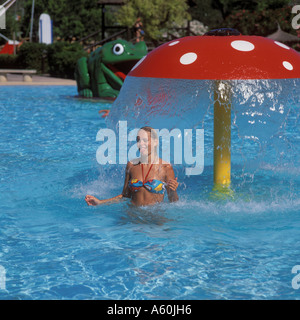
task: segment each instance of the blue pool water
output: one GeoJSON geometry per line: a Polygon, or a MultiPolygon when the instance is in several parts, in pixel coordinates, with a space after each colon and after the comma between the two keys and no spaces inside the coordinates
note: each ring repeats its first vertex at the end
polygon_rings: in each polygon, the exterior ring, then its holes
{"type": "MultiPolygon", "coordinates": [[[[179,166],[174,168],[180,183],[179,190],[180,202],[170,204],[166,202],[152,207],[134,208],[127,202],[97,207],[88,207],[83,198],[88,193],[102,198],[111,197],[120,193],[123,183],[124,165],[100,166],[96,160],[96,152],[100,142],[95,141],[98,130],[107,126],[97,111],[111,106],[98,102],[76,99],[76,87],[1,87],[0,116],[0,273],[0,299],[299,299],[300,291],[292,287],[292,280],[296,275],[291,272],[293,267],[300,264],[300,245],[299,152],[300,148],[299,113],[296,106],[291,106],[281,133],[274,137],[273,143],[261,151],[256,147],[255,142],[242,150],[234,147],[232,187],[235,194],[234,199],[220,200],[211,198],[212,182],[212,164],[207,160],[202,176],[185,176],[179,166]],[[259,153],[259,162],[254,165],[251,161],[254,151],[259,153]]],[[[209,137],[213,133],[207,127],[205,150],[210,155],[209,137]]],[[[233,133],[233,145],[240,138],[233,133]]]]}

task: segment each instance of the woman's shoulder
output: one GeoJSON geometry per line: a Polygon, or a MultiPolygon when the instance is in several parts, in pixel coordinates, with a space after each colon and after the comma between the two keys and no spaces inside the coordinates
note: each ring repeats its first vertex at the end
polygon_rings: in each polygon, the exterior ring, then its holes
{"type": "Polygon", "coordinates": [[[170,167],[168,166],[172,167],[172,165],[168,162],[162,159],[159,159],[159,164],[163,165],[165,167],[170,167]]]}
{"type": "Polygon", "coordinates": [[[172,164],[166,161],[162,160],[161,162],[161,166],[162,170],[167,176],[172,175],[174,174],[174,170],[172,164]]]}
{"type": "Polygon", "coordinates": [[[132,159],[128,161],[127,166],[131,166],[129,167],[134,166],[140,164],[140,158],[134,158],[136,159],[132,159]]]}
{"type": "MultiPolygon", "coordinates": [[[[141,159],[139,158],[135,158],[130,160],[129,160],[127,164],[128,167],[130,167],[138,165],[141,163],[141,159]]],[[[158,164],[166,167],[172,167],[172,165],[168,162],[160,158],[155,162],[154,163],[154,164],[158,164]]]]}

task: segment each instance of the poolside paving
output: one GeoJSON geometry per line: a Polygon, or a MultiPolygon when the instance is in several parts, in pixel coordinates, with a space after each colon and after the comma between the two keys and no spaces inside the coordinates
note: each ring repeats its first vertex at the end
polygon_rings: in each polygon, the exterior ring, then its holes
{"type": "Polygon", "coordinates": [[[23,75],[21,74],[7,74],[7,81],[5,82],[0,82],[0,86],[15,86],[19,85],[26,86],[47,85],[65,85],[76,86],[76,82],[75,80],[67,79],[63,79],[59,78],[51,77],[47,75],[33,75],[32,78],[32,82],[24,82],[23,79],[23,75]]]}

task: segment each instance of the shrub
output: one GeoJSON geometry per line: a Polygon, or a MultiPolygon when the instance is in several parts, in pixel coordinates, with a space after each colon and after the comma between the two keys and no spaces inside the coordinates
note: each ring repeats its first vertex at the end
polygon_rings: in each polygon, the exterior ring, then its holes
{"type": "Polygon", "coordinates": [[[0,68],[5,68],[16,69],[20,68],[25,69],[36,69],[38,73],[49,73],[53,76],[64,78],[74,79],[74,73],[77,60],[82,57],[87,55],[87,54],[79,43],[58,42],[48,45],[41,43],[32,43],[26,42],[21,45],[16,56],[5,54],[0,55],[0,68]]]}
{"type": "Polygon", "coordinates": [[[0,68],[3,69],[18,69],[19,67],[18,56],[16,55],[5,54],[1,54],[0,57],[0,68]]]}
{"type": "Polygon", "coordinates": [[[36,69],[38,73],[47,73],[48,71],[47,54],[47,45],[42,43],[34,43],[26,42],[21,45],[19,49],[18,56],[18,64],[21,68],[28,69],[36,69]]]}
{"type": "Polygon", "coordinates": [[[53,76],[64,78],[74,79],[74,73],[77,60],[81,57],[87,55],[84,51],[82,47],[79,43],[57,42],[48,46],[48,55],[49,73],[53,76]]]}

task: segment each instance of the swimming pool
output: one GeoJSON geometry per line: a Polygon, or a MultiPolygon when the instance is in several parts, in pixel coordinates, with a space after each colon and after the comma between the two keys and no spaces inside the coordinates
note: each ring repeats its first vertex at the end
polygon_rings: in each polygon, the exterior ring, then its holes
{"type": "Polygon", "coordinates": [[[124,165],[100,166],[96,160],[96,151],[99,145],[95,138],[98,130],[107,126],[97,111],[110,106],[98,102],[76,99],[76,87],[21,87],[1,87],[0,166],[0,264],[5,273],[5,281],[0,288],[0,299],[230,299],[299,299],[300,291],[292,287],[292,280],[296,275],[291,272],[293,267],[299,264],[300,247],[299,150],[299,114],[295,108],[284,125],[290,142],[286,147],[290,156],[282,161],[269,161],[264,156],[260,166],[246,172],[240,163],[234,164],[232,181],[237,197],[233,200],[213,200],[209,197],[212,187],[212,165],[206,163],[203,175],[187,177],[180,174],[180,169],[174,168],[180,179],[179,195],[181,201],[171,204],[165,202],[154,207],[134,208],[127,202],[98,207],[88,207],[83,198],[88,193],[104,198],[119,194],[122,187],[124,165]]]}

